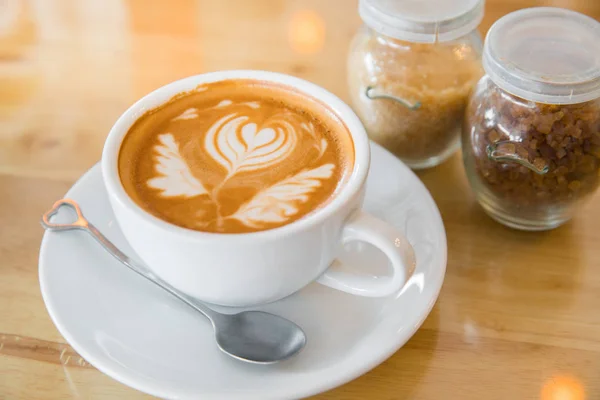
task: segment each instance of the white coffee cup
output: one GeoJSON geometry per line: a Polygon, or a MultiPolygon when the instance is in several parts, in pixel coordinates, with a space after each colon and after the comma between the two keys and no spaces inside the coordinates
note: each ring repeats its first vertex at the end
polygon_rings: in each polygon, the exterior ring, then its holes
{"type": "Polygon", "coordinates": [[[413,271],[415,260],[412,248],[402,233],[393,227],[361,210],[370,162],[370,150],[368,138],[362,124],[348,105],[323,88],[298,78],[271,72],[238,70],[209,73],[190,77],[169,84],[152,92],[135,103],[118,119],[107,137],[102,156],[102,173],[116,219],[128,242],[145,264],[158,276],[186,294],[207,302],[229,306],[248,306],[275,301],[292,294],[315,280],[324,285],[353,294],[374,297],[387,296],[399,291],[413,271]],[[123,139],[134,122],[146,112],[166,102],[176,94],[192,90],[201,84],[236,78],[253,79],[287,85],[328,105],[341,119],[349,130],[354,144],[355,160],[351,176],[335,197],[324,207],[294,222],[274,229],[250,233],[232,234],[209,233],[185,229],[162,220],[144,211],[128,196],[121,183],[118,171],[118,154],[123,139]],[[353,275],[337,269],[335,257],[340,245],[351,241],[363,241],[376,246],[389,258],[393,271],[392,276],[353,275]]]}

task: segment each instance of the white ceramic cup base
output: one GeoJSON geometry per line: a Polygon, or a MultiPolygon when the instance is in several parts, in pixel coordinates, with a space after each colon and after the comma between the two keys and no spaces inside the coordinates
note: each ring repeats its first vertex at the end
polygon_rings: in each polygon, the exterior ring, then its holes
{"type": "Polygon", "coordinates": [[[229,306],[248,306],[271,302],[291,295],[315,280],[330,287],[358,295],[374,297],[387,296],[401,289],[414,270],[415,262],[412,248],[402,233],[392,226],[361,211],[370,163],[370,146],[364,127],[349,106],[325,89],[303,80],[282,74],[262,71],[223,71],[194,76],[171,83],[149,94],[134,104],[117,120],[106,140],[101,163],[103,178],[116,219],[128,242],[145,264],[164,280],[184,293],[210,303],[229,306]],[[271,230],[239,234],[215,234],[185,229],[157,218],[141,209],[126,193],[120,181],[118,170],[118,155],[121,143],[133,123],[146,112],[166,102],[177,94],[192,90],[203,84],[230,79],[252,79],[286,85],[329,107],[347,127],[354,145],[355,157],[353,169],[348,180],[331,201],[322,208],[292,223],[271,230]],[[334,261],[336,251],[341,244],[355,240],[367,242],[379,248],[390,260],[393,272],[391,277],[354,276],[329,268],[334,261]]]}

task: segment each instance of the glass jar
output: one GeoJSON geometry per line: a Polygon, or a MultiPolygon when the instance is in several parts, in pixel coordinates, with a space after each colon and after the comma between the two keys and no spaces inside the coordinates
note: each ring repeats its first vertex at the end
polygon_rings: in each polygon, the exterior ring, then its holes
{"type": "Polygon", "coordinates": [[[487,74],[478,84],[469,102],[463,134],[463,157],[468,178],[478,201],[489,215],[505,225],[526,230],[542,230],[554,228],[568,220],[584,200],[598,188],[600,177],[600,23],[579,13],[557,8],[531,8],[512,13],[497,21],[488,32],[484,46],[483,65],[487,74]]]}
{"type": "Polygon", "coordinates": [[[348,59],[348,81],[351,101],[355,111],[363,123],[371,139],[385,147],[412,168],[416,169],[434,166],[445,160],[459,147],[461,126],[469,94],[482,75],[481,60],[482,40],[476,29],[483,16],[484,0],[395,0],[359,0],[359,12],[364,24],[353,39],[348,59]]]}

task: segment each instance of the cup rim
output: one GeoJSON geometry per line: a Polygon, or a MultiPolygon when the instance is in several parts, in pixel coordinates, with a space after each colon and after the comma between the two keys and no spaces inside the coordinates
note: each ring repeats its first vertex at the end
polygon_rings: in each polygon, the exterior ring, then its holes
{"type": "Polygon", "coordinates": [[[225,70],[190,76],[167,84],[149,93],[134,103],[119,117],[110,130],[104,145],[101,160],[102,175],[109,196],[126,210],[160,229],[187,239],[206,239],[210,238],[268,240],[301,231],[323,222],[358,195],[366,179],[370,165],[370,150],[368,137],[364,127],[352,109],[338,97],[324,88],[303,79],[280,73],[260,70],[225,70]],[[327,105],[330,109],[346,126],[354,146],[354,166],[347,181],[332,200],[323,207],[288,224],[261,231],[242,233],[223,233],[199,231],[179,226],[156,217],[139,206],[127,193],[122,185],[118,170],[118,156],[122,142],[132,124],[148,111],[166,102],[177,94],[195,89],[198,85],[232,79],[242,79],[259,80],[288,86],[327,105]]]}

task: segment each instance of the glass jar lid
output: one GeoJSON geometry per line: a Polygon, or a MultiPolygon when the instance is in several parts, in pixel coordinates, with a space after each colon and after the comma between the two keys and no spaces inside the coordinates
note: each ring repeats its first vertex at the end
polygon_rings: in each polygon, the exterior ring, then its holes
{"type": "Polygon", "coordinates": [[[507,15],[497,21],[489,30],[484,44],[483,66],[487,74],[499,87],[512,94],[530,101],[549,104],[574,104],[600,98],[600,23],[582,14],[560,8],[536,7],[517,11],[507,15]]]}
{"type": "Polygon", "coordinates": [[[485,0],[359,0],[359,13],[365,24],[381,34],[405,41],[430,43],[454,40],[476,29],[483,17],[485,0]]]}

